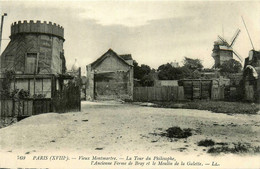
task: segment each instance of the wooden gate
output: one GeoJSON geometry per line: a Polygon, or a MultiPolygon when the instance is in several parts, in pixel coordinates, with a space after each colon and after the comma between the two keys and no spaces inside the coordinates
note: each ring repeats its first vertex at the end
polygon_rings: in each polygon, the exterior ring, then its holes
{"type": "Polygon", "coordinates": [[[185,99],[191,100],[202,99],[210,99],[211,97],[212,80],[201,80],[192,79],[188,80],[180,80],[179,82],[182,87],[183,85],[184,91],[184,95],[185,99]]]}
{"type": "Polygon", "coordinates": [[[55,91],[55,93],[53,99],[53,111],[56,112],[62,113],[72,111],[80,111],[81,109],[81,96],[80,85],[78,85],[74,83],[68,83],[66,86],[65,84],[62,90],[55,91]]]}
{"type": "Polygon", "coordinates": [[[250,101],[254,101],[254,94],[255,94],[254,90],[253,85],[246,85],[245,88],[245,100],[250,101]]]}

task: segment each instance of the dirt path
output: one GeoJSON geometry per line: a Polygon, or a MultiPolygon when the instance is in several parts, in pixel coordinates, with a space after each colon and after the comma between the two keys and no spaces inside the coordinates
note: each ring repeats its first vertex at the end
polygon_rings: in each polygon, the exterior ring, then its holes
{"type": "Polygon", "coordinates": [[[31,117],[23,120],[11,126],[0,129],[0,144],[1,152],[20,152],[25,153],[59,151],[80,152],[88,152],[117,153],[121,154],[125,152],[130,153],[142,153],[140,152],[167,154],[175,152],[181,152],[184,154],[191,154],[201,155],[205,154],[208,148],[196,146],[198,142],[203,139],[211,139],[217,142],[232,144],[233,143],[247,143],[254,146],[260,146],[260,115],[229,115],[218,113],[213,113],[206,111],[178,109],[171,109],[144,107],[136,105],[113,103],[98,103],[82,102],[82,112],[75,112],[63,114],[50,113],[31,117]],[[171,140],[165,137],[162,137],[156,134],[164,131],[172,126],[178,126],[182,128],[191,128],[193,136],[183,139],[177,139],[171,140]]]}

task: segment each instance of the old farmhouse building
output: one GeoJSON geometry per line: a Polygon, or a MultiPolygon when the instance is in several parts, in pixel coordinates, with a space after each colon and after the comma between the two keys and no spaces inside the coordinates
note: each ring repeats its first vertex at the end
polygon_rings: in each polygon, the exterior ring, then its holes
{"type": "Polygon", "coordinates": [[[91,100],[108,100],[114,99],[127,100],[125,99],[133,100],[133,60],[130,54],[126,55],[119,55],[110,48],[108,51],[95,61],[86,67],[87,71],[87,81],[88,83],[86,91],[87,98],[91,100]]]}

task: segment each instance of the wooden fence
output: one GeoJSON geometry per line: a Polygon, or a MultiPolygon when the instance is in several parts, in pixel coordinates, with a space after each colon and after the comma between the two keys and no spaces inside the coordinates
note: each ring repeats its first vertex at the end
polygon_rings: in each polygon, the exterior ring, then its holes
{"type": "Polygon", "coordinates": [[[6,99],[0,100],[0,108],[1,112],[0,116],[3,117],[25,117],[33,115],[37,115],[43,113],[47,113],[52,111],[51,103],[51,99],[43,98],[41,99],[6,99]]]}
{"type": "Polygon", "coordinates": [[[215,87],[217,86],[212,87],[207,85],[202,84],[200,88],[196,85],[192,86],[172,86],[152,87],[135,87],[134,90],[134,101],[146,102],[149,101],[173,101],[188,100],[205,99],[220,100],[224,100],[224,87],[215,87]]]}
{"type": "Polygon", "coordinates": [[[11,83],[11,89],[3,89],[2,83],[5,79],[0,79],[0,117],[25,117],[33,115],[37,115],[42,113],[55,112],[59,112],[80,111],[81,109],[81,101],[80,97],[81,91],[81,80],[80,68],[77,72],[72,72],[72,75],[61,75],[57,76],[51,75],[15,75],[15,79],[11,83]],[[18,97],[11,96],[11,95],[15,89],[22,89],[29,92],[29,98],[25,97],[20,97],[18,92],[17,95],[18,97]],[[38,97],[38,95],[43,97],[38,97]]]}
{"type": "Polygon", "coordinates": [[[133,94],[134,101],[172,101],[183,100],[184,98],[184,92],[183,87],[179,86],[164,86],[160,87],[135,87],[134,90],[134,96],[133,94]]]}
{"type": "Polygon", "coordinates": [[[54,112],[58,112],[60,113],[72,111],[81,111],[80,87],[79,85],[76,86],[70,85],[70,87],[66,87],[61,91],[57,91],[56,90],[55,95],[52,99],[50,98],[43,98],[35,99],[37,98],[17,99],[0,99],[0,117],[24,117],[41,114],[43,113],[54,112]]]}

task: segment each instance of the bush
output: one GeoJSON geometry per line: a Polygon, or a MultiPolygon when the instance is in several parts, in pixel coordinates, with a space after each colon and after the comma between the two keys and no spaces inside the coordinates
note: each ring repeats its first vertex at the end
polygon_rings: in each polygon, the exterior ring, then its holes
{"type": "Polygon", "coordinates": [[[183,130],[179,127],[173,127],[169,128],[165,131],[167,132],[162,135],[165,136],[169,138],[186,138],[191,136],[192,135],[191,130],[190,128],[184,129],[183,130]]]}
{"type": "Polygon", "coordinates": [[[204,140],[200,140],[202,141],[198,142],[198,146],[202,146],[207,147],[216,145],[215,144],[215,142],[213,140],[209,139],[210,140],[206,139],[204,140]]]}

